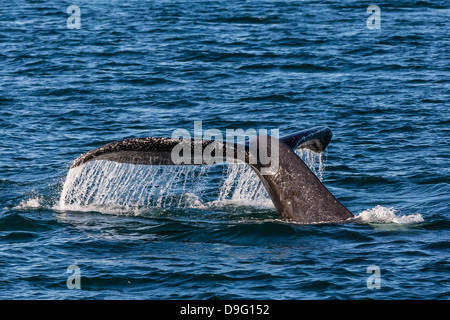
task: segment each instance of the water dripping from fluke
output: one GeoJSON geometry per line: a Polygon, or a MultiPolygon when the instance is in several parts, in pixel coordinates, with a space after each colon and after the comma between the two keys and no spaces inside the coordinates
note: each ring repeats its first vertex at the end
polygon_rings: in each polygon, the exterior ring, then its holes
{"type": "MultiPolygon", "coordinates": [[[[246,164],[213,165],[205,166],[186,165],[176,166],[170,165],[164,166],[136,165],[113,162],[105,160],[97,160],[70,169],[64,182],[58,203],[54,208],[61,211],[92,211],[117,214],[124,213],[142,214],[152,210],[162,210],[174,208],[203,209],[231,206],[247,206],[266,209],[274,209],[274,205],[260,180],[252,169],[246,164]]],[[[322,155],[308,150],[298,150],[298,154],[317,176],[321,179],[323,170],[322,155]]]]}

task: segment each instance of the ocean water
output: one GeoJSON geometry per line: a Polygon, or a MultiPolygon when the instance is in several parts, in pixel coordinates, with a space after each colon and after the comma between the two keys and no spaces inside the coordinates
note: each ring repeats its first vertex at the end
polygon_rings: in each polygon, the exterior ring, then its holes
{"type": "Polygon", "coordinates": [[[447,1],[284,1],[278,0],[156,1],[126,0],[28,1],[8,0],[0,6],[0,299],[436,299],[450,299],[450,232],[450,152],[449,72],[450,58],[449,5],[447,1]],[[164,167],[135,166],[98,161],[70,171],[71,162],[83,153],[110,142],[133,137],[170,136],[176,128],[193,130],[194,121],[202,121],[203,129],[279,129],[281,135],[324,124],[333,130],[333,139],[324,154],[298,153],[328,188],[356,217],[350,223],[302,225],[281,220],[256,176],[243,165],[164,167]],[[80,7],[80,29],[69,29],[67,8],[74,4],[80,7]],[[380,29],[367,24],[369,4],[380,6],[380,29]]]}

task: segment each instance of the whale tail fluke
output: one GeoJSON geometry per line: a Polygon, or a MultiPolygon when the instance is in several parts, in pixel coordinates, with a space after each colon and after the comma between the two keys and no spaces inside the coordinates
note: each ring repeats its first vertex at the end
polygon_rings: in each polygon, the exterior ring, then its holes
{"type": "Polygon", "coordinates": [[[317,153],[320,153],[324,151],[330,142],[332,137],[332,133],[330,129],[322,126],[304,130],[285,136],[281,137],[279,140],[288,146],[292,150],[303,148],[308,149],[317,153]]]}
{"type": "Polygon", "coordinates": [[[238,158],[252,167],[262,182],[273,202],[281,218],[305,224],[325,222],[342,222],[353,216],[327,189],[322,183],[298,156],[294,150],[301,148],[306,148],[319,153],[324,151],[331,140],[332,134],[330,129],[326,127],[317,127],[300,131],[277,139],[269,136],[260,136],[243,145],[222,143],[212,140],[177,139],[158,137],[127,139],[110,143],[90,151],[82,155],[74,161],[71,168],[76,167],[93,160],[106,160],[123,163],[150,165],[208,164],[208,159],[195,159],[195,152],[199,150],[201,154],[206,151],[214,160],[224,159],[216,162],[231,162],[238,158]],[[262,163],[259,157],[254,154],[259,152],[262,147],[271,155],[271,163],[262,163]],[[180,155],[180,149],[184,160],[174,159],[174,154],[180,155]],[[275,170],[270,171],[264,170],[271,165],[275,170]],[[185,161],[190,159],[194,161],[185,161]],[[276,161],[276,167],[273,166],[276,161]]]}

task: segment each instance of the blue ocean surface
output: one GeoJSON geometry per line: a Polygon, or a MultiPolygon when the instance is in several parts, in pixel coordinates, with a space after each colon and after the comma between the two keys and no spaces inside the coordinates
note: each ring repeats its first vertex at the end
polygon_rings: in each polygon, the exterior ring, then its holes
{"type": "Polygon", "coordinates": [[[448,1],[346,1],[219,0],[207,1],[157,0],[41,1],[3,0],[0,11],[0,299],[431,299],[450,299],[450,110],[450,38],[448,1]],[[298,152],[325,185],[356,217],[351,222],[304,225],[281,219],[255,174],[244,165],[176,166],[146,166],[97,161],[70,170],[71,163],[82,154],[112,141],[138,137],[171,136],[175,129],[194,130],[194,121],[201,121],[203,130],[251,129],[278,129],[281,136],[316,126],[329,126],[334,136],[325,153],[298,152]],[[368,10],[369,5],[379,6],[379,16],[368,10]],[[78,6],[80,12],[68,10],[71,5],[78,6]]]}

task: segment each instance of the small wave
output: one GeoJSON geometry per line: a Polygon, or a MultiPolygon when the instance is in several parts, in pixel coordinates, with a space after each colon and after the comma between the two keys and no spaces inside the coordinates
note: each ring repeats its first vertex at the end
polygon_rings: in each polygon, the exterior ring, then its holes
{"type": "Polygon", "coordinates": [[[320,72],[329,72],[337,70],[334,67],[317,65],[316,64],[302,63],[300,64],[290,64],[282,65],[280,66],[280,70],[290,71],[295,72],[303,72],[307,73],[320,72]]]}
{"type": "Polygon", "coordinates": [[[220,23],[245,24],[257,24],[270,23],[274,23],[277,19],[277,17],[273,17],[251,16],[234,16],[232,17],[222,17],[214,19],[206,20],[207,22],[220,23]]]}
{"type": "MultiPolygon", "coordinates": [[[[65,204],[63,207],[59,202],[53,206],[53,210],[64,212],[95,212],[104,214],[119,215],[130,215],[139,216],[148,215],[152,208],[135,207],[119,204],[81,204],[75,203],[65,204]]],[[[158,211],[156,207],[154,211],[158,211]]]]}
{"type": "Polygon", "coordinates": [[[253,102],[251,101],[258,102],[264,101],[275,102],[292,102],[295,100],[287,95],[279,94],[269,94],[267,95],[260,96],[244,97],[239,99],[238,102],[246,102],[248,101],[253,102]]]}
{"type": "Polygon", "coordinates": [[[372,223],[386,223],[405,224],[409,224],[420,223],[424,221],[423,217],[419,214],[404,215],[400,215],[400,211],[391,207],[385,207],[378,205],[374,207],[374,208],[362,211],[360,214],[355,217],[355,222],[372,223]]]}

